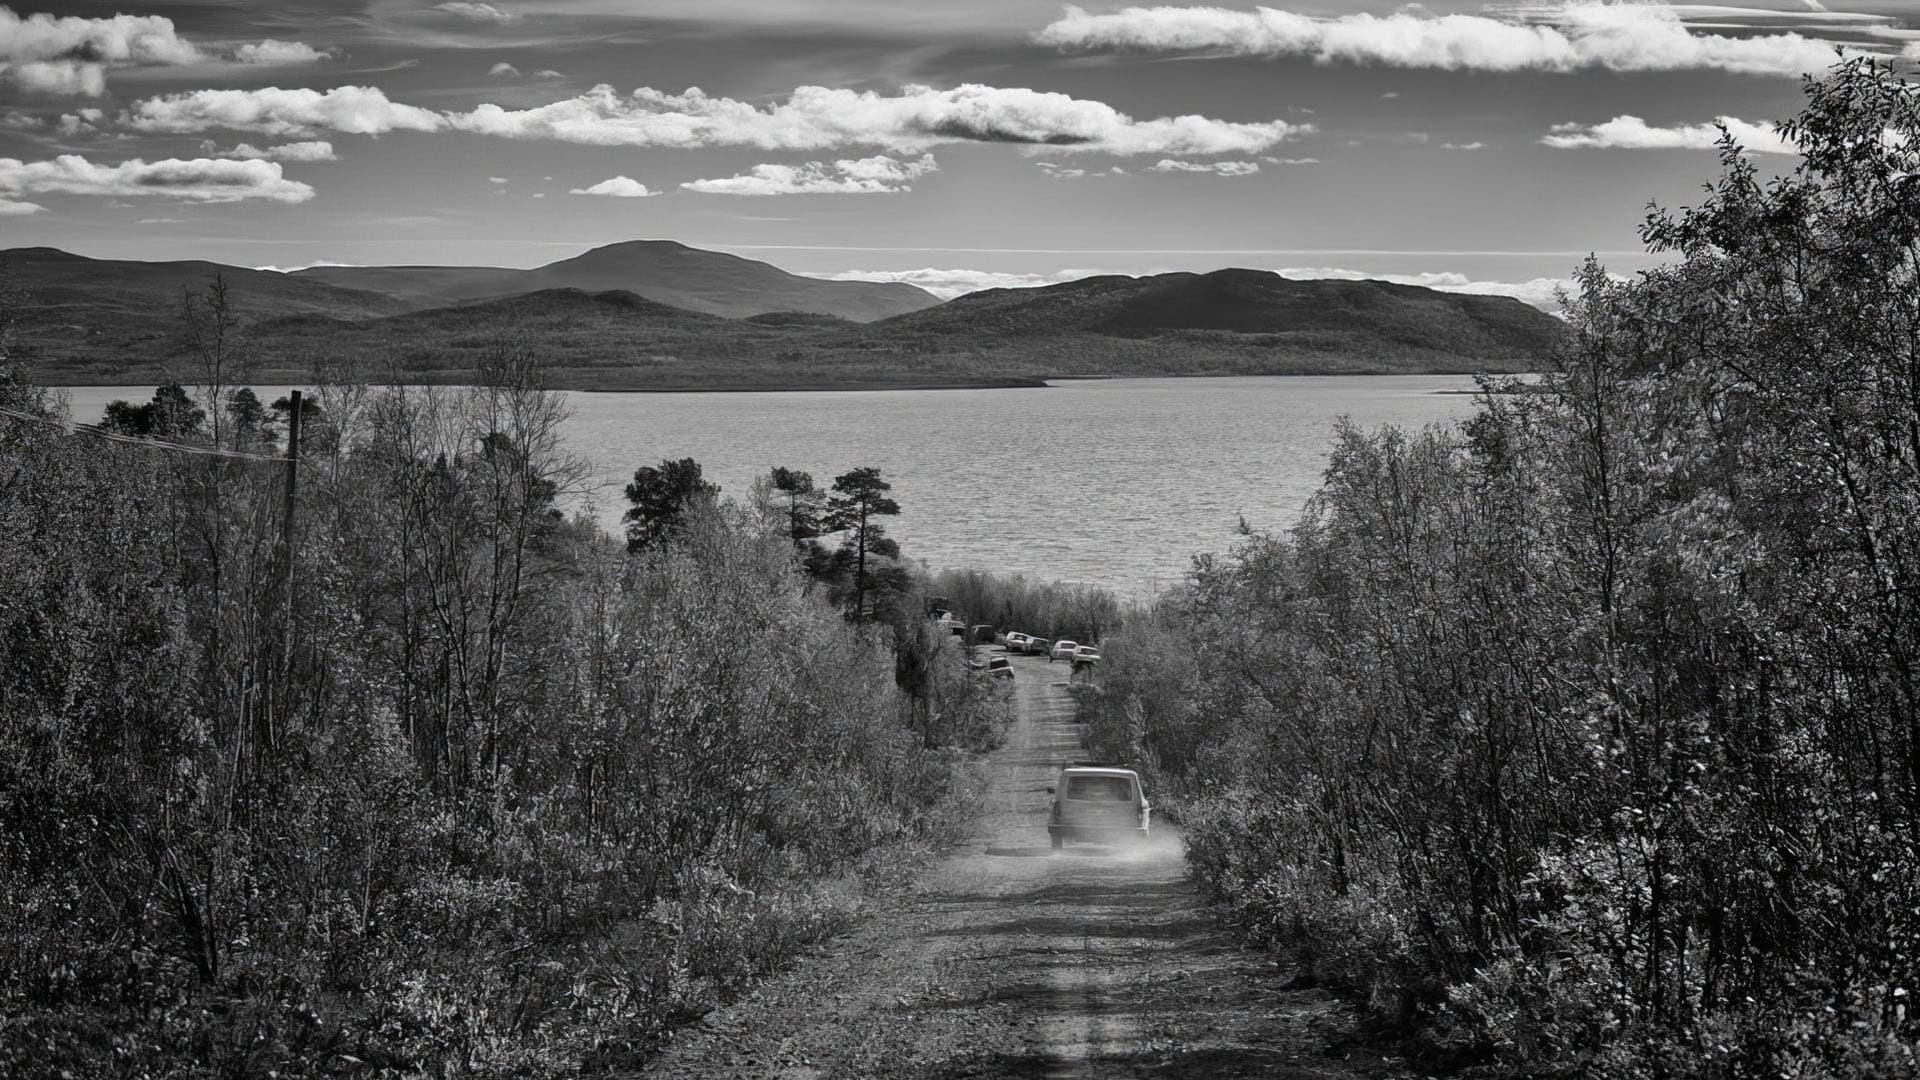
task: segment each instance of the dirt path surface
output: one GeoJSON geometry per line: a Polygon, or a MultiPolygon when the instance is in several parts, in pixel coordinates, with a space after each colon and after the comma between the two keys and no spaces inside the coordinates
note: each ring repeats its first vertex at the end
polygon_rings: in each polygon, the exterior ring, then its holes
{"type": "Polygon", "coordinates": [[[1144,851],[1078,844],[1050,853],[1045,827],[1053,778],[1060,764],[1082,754],[1062,664],[1016,657],[1017,724],[991,762],[991,781],[973,839],[921,875],[913,891],[825,951],[685,1033],[643,1076],[703,1080],[1009,1077],[1332,1078],[1409,1076],[1390,1059],[1327,1050],[1348,1026],[1343,1009],[1322,992],[1281,989],[1288,974],[1263,955],[1238,948],[1207,912],[1185,876],[1178,837],[1161,825],[1144,851]]]}

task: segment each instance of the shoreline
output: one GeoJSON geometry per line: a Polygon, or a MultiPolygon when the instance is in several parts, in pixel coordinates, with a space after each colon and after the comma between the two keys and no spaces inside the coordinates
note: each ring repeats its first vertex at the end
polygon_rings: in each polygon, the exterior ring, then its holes
{"type": "MultiPolygon", "coordinates": [[[[1476,372],[1427,371],[1423,372],[1327,372],[1323,373],[1143,375],[1130,374],[1015,376],[969,379],[936,379],[889,381],[831,381],[819,382],[777,381],[761,383],[733,382],[714,384],[675,383],[660,385],[624,386],[599,383],[587,385],[566,378],[549,383],[547,389],[592,394],[793,393],[864,393],[890,391],[1021,389],[1058,389],[1060,384],[1145,379],[1204,381],[1231,378],[1274,379],[1472,377],[1476,372]]],[[[28,372],[26,381],[52,390],[161,385],[165,378],[129,376],[50,380],[28,372]]],[[[312,386],[312,378],[271,371],[250,374],[246,385],[312,386]]],[[[370,381],[373,386],[454,387],[475,385],[471,380],[452,378],[398,382],[370,381]]],[[[1482,393],[1479,389],[1445,389],[1430,391],[1436,394],[1467,395],[1482,393]]]]}

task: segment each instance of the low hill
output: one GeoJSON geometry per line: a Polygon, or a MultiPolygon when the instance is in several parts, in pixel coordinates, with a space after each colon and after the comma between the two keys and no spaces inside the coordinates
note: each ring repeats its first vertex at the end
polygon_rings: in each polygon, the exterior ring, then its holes
{"type": "Polygon", "coordinates": [[[638,240],[601,246],[574,257],[529,270],[476,267],[317,267],[295,272],[294,276],[350,288],[382,291],[422,307],[557,288],[573,288],[593,292],[622,290],[688,310],[735,318],[774,312],[804,312],[864,322],[924,309],[939,303],[931,294],[907,284],[827,280],[792,274],[766,263],[664,240],[638,240]]]}
{"type": "Polygon", "coordinates": [[[998,289],[963,295],[939,307],[882,321],[872,328],[875,334],[898,337],[971,335],[1020,340],[1087,334],[1126,339],[1210,340],[1317,347],[1345,344],[1375,354],[1399,350],[1452,355],[1463,361],[1532,361],[1549,353],[1565,332],[1561,321],[1512,298],[1458,294],[1374,280],[1294,280],[1266,271],[1227,269],[1208,273],[1173,273],[1143,277],[1103,276],[1032,289],[998,289]]]}
{"type": "MultiPolygon", "coordinates": [[[[16,353],[32,377],[54,383],[149,383],[187,375],[177,319],[180,290],[226,274],[262,381],[301,381],[322,365],[350,365],[365,377],[430,382],[468,381],[501,344],[535,351],[556,386],[592,389],[834,388],[861,386],[1028,385],[1052,377],[1413,373],[1538,370],[1565,336],[1561,322],[1513,299],[1463,295],[1374,281],[1296,281],[1253,270],[1092,278],[1043,288],[991,290],[869,323],[792,307],[794,294],[781,294],[762,312],[741,319],[669,303],[634,290],[560,286],[424,306],[419,291],[394,295],[342,287],[338,280],[462,289],[495,274],[532,272],[440,267],[430,279],[399,267],[332,281],[195,262],[149,264],[86,259],[46,248],[5,253],[29,299],[16,320],[16,353]]],[[[617,275],[623,244],[556,265],[580,281],[617,275]]],[[[681,283],[697,293],[703,282],[694,274],[681,283]]]]}

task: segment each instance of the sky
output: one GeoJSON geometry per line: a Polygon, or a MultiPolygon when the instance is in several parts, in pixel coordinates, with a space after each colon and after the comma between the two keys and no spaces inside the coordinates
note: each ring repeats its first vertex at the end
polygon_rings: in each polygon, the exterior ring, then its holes
{"type": "Polygon", "coordinates": [[[0,247],[47,245],[99,258],[198,259],[285,269],[322,263],[535,266],[613,241],[659,237],[767,261],[800,274],[915,282],[945,297],[974,288],[1045,283],[1090,274],[1251,267],[1302,276],[1372,276],[1545,302],[1588,252],[1623,274],[1652,264],[1637,236],[1649,205],[1685,206],[1718,172],[1714,142],[1724,126],[1769,170],[1791,169],[1795,156],[1771,125],[1799,110],[1802,78],[1850,51],[1920,70],[1920,4],[1912,0],[1731,0],[1723,4],[1549,0],[1521,3],[1274,0],[1268,5],[987,0],[84,0],[44,7],[0,7],[0,247]]]}

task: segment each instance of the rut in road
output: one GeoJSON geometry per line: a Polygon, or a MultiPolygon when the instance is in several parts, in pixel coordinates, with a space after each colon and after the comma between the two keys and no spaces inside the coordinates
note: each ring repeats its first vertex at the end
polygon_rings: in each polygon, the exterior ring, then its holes
{"type": "Polygon", "coordinates": [[[1082,754],[1063,665],[1016,657],[1017,719],[1005,747],[990,758],[991,778],[972,838],[921,874],[913,890],[828,949],[683,1034],[643,1075],[666,1078],[789,1080],[808,1078],[1174,1077],[1178,1078],[1407,1076],[1393,1060],[1368,1053],[1336,1058],[1326,1048],[1348,1030],[1348,1018],[1336,1001],[1317,991],[1286,990],[1287,974],[1265,955],[1239,948],[1211,917],[1187,880],[1178,838],[1161,824],[1144,849],[1075,845],[1051,853],[1045,830],[1050,786],[1060,765],[1082,754]]]}

